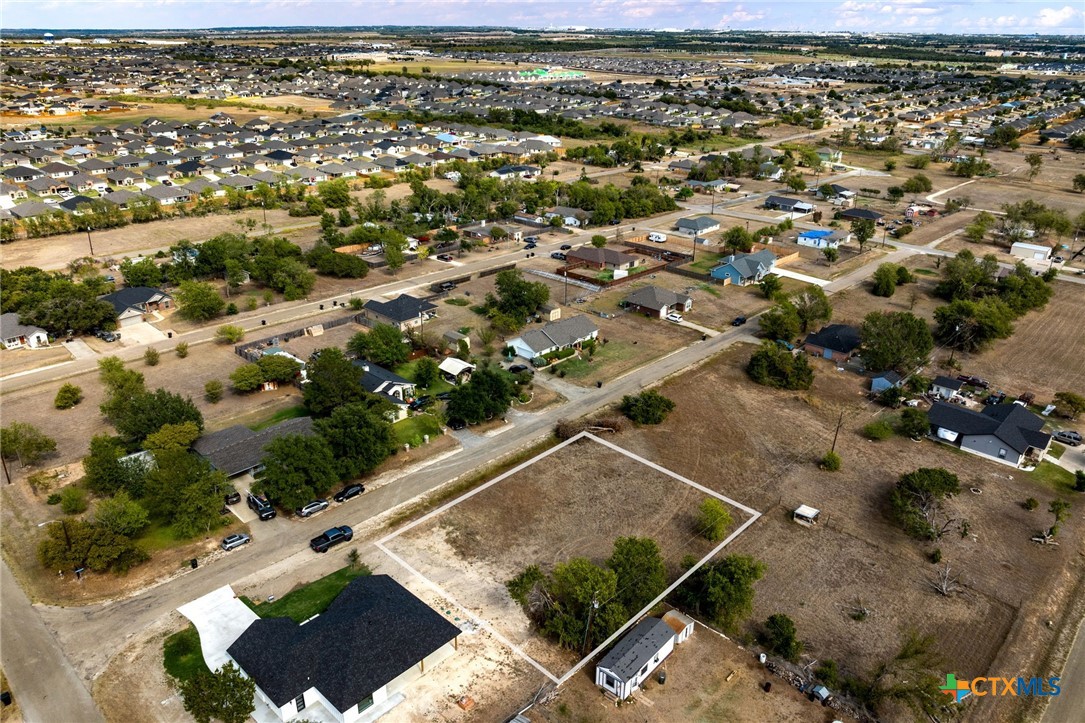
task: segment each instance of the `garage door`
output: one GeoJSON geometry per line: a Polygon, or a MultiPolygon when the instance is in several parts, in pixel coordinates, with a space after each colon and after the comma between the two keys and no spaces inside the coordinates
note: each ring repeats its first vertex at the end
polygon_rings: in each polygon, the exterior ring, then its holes
{"type": "Polygon", "coordinates": [[[133,315],[119,318],[118,321],[118,326],[122,328],[130,327],[136,324],[142,323],[143,320],[142,315],[133,315]]]}

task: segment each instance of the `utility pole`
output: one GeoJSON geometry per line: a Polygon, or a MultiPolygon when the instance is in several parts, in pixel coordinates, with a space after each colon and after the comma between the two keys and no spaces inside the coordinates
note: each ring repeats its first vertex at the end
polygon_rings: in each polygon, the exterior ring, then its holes
{"type": "Polygon", "coordinates": [[[599,607],[599,603],[595,593],[593,595],[592,605],[589,609],[588,619],[582,644],[582,654],[586,652],[586,649],[591,626],[593,621],[593,616],[599,607]]]}
{"type": "Polygon", "coordinates": [[[93,258],[94,252],[90,225],[86,229],[86,230],[90,252],[90,254],[93,258]]]}
{"type": "Polygon", "coordinates": [[[835,454],[835,448],[837,441],[839,432],[843,424],[844,418],[844,412],[845,411],[841,410],[837,425],[834,434],[833,442],[831,448],[830,452],[835,454]]]}

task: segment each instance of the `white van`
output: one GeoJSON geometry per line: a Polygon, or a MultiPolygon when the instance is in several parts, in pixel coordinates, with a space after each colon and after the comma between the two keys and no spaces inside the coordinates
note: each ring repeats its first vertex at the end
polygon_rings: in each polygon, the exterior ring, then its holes
{"type": "Polygon", "coordinates": [[[657,232],[652,232],[648,234],[648,239],[653,242],[659,243],[663,243],[667,241],[667,237],[665,234],[657,232]]]}

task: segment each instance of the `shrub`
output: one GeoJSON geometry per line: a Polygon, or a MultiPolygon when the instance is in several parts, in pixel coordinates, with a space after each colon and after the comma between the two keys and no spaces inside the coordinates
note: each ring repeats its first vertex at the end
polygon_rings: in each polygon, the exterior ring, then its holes
{"type": "Polygon", "coordinates": [[[863,429],[863,435],[868,439],[876,441],[881,441],[890,438],[893,434],[893,429],[891,425],[887,420],[880,419],[866,425],[863,429]]]}
{"type": "Polygon", "coordinates": [[[1023,505],[1024,509],[1029,511],[1033,511],[1039,507],[1039,503],[1037,499],[1031,497],[1026,499],[1023,505]]]}
{"type": "Polygon", "coordinates": [[[145,364],[149,366],[155,366],[159,364],[160,360],[160,352],[152,347],[148,347],[145,351],[143,356],[145,364]]]}
{"type": "Polygon", "coordinates": [[[1075,483],[1074,490],[1080,492],[1085,492],[1085,471],[1079,469],[1075,471],[1075,483]]]}
{"type": "Polygon", "coordinates": [[[802,642],[798,640],[794,622],[786,615],[777,613],[772,615],[767,619],[763,638],[767,648],[778,655],[791,662],[796,662],[801,654],[804,646],[802,642]]]}
{"type": "Polygon", "coordinates": [[[230,302],[226,307],[226,312],[225,310],[226,315],[236,315],[240,312],[236,303],[230,302]]]}
{"type": "Polygon", "coordinates": [[[767,340],[752,356],[746,371],[755,382],[772,387],[793,390],[809,389],[813,381],[813,370],[809,365],[805,355],[801,354],[794,355],[779,345],[767,340]]]}
{"type": "Polygon", "coordinates": [[[704,500],[699,508],[698,529],[701,535],[711,542],[721,542],[726,536],[726,532],[732,523],[732,518],[729,511],[723,502],[710,496],[704,500]]]}
{"type": "Polygon", "coordinates": [[[932,564],[937,564],[941,562],[942,558],[942,552],[940,548],[935,548],[929,555],[929,559],[932,564]]]}
{"type": "Polygon", "coordinates": [[[60,505],[64,514],[73,515],[84,512],[87,508],[86,494],[80,487],[69,486],[60,491],[60,505]]]}
{"type": "Polygon", "coordinates": [[[259,302],[255,296],[249,296],[246,300],[245,304],[248,311],[254,311],[258,308],[259,302]]]}
{"type": "Polygon", "coordinates": [[[245,333],[242,327],[234,325],[223,325],[217,329],[215,337],[218,342],[224,344],[235,344],[241,341],[244,337],[245,333]]]}
{"type": "Polygon", "coordinates": [[[205,383],[205,399],[211,403],[217,403],[223,398],[224,390],[224,386],[222,382],[218,380],[211,380],[205,383]]]}
{"type": "Polygon", "coordinates": [[[829,451],[821,460],[819,464],[822,470],[833,472],[838,471],[842,465],[842,459],[839,454],[833,451],[829,451]]]}
{"type": "Polygon", "coordinates": [[[915,439],[920,439],[929,431],[929,422],[925,411],[915,408],[908,408],[902,411],[898,427],[899,434],[915,439]]]}
{"type": "Polygon", "coordinates": [[[668,414],[674,409],[675,405],[673,401],[654,390],[648,390],[636,396],[627,395],[623,397],[620,406],[620,411],[631,420],[639,424],[659,424],[663,422],[668,414]]]}
{"type": "Polygon", "coordinates": [[[71,383],[65,383],[58,391],[54,401],[55,408],[63,410],[71,408],[75,406],[82,400],[83,396],[81,388],[71,383]]]}
{"type": "Polygon", "coordinates": [[[189,344],[186,342],[179,342],[175,348],[175,352],[178,357],[183,359],[187,357],[189,352],[189,344]]]}

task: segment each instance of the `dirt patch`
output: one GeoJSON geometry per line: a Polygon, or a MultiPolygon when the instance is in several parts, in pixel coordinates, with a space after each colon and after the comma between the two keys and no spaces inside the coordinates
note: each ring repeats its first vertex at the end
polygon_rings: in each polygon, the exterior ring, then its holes
{"type": "MultiPolygon", "coordinates": [[[[582,440],[555,452],[388,542],[388,547],[437,584],[464,607],[479,616],[555,674],[560,674],[576,662],[577,656],[557,648],[536,634],[518,605],[509,596],[503,585],[529,564],[538,564],[546,570],[573,557],[584,556],[601,565],[609,555],[615,538],[630,535],[653,537],[659,544],[672,579],[680,573],[680,561],[687,553],[702,558],[713,546],[694,533],[696,508],[706,495],[694,488],[593,441],[582,440]]],[[[736,511],[736,525],[744,516],[736,511]]]]}
{"type": "Polygon", "coordinates": [[[48,348],[38,349],[7,349],[0,351],[0,375],[6,376],[65,362],[73,358],[70,352],[60,344],[48,348]]]}
{"type": "Polygon", "coordinates": [[[165,672],[162,662],[162,647],[165,637],[189,625],[178,613],[171,613],[139,639],[128,644],[110,660],[109,664],[93,683],[93,696],[107,721],[111,723],[147,722],[152,723],[187,723],[193,719],[184,709],[180,695],[172,678],[165,672]]]}

